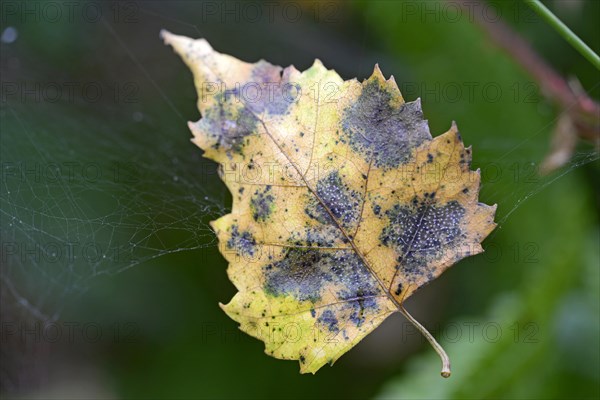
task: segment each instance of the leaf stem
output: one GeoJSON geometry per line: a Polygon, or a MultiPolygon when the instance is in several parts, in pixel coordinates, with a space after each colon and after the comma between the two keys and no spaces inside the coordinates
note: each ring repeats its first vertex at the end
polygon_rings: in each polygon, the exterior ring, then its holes
{"type": "Polygon", "coordinates": [[[427,329],[422,325],[406,310],[400,301],[400,310],[405,317],[414,325],[429,342],[439,356],[442,362],[442,367],[441,376],[445,378],[450,377],[451,373],[450,359],[445,351],[439,343],[435,339],[427,329]]]}
{"type": "Polygon", "coordinates": [[[543,19],[557,31],[563,38],[598,69],[600,70],[600,57],[584,42],[567,26],[546,7],[538,0],[523,0],[530,7],[543,19]]]}

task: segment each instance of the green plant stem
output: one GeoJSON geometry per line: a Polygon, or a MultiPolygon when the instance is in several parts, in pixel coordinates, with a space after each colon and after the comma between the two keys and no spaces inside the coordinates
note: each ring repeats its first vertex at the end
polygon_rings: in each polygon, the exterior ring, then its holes
{"type": "Polygon", "coordinates": [[[549,24],[569,43],[581,54],[597,68],[600,70],[600,57],[588,46],[568,27],[559,19],[546,7],[538,0],[523,0],[530,7],[542,18],[549,24]]]}

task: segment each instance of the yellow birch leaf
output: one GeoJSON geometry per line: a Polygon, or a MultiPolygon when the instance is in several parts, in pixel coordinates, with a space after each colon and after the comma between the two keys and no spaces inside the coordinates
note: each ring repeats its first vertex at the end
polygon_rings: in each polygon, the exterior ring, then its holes
{"type": "Polygon", "coordinates": [[[443,358],[443,376],[449,376],[449,360],[430,334],[406,312],[401,303],[417,289],[435,279],[459,259],[482,252],[481,242],[494,228],[495,208],[478,202],[480,172],[470,170],[471,148],[465,148],[455,123],[447,132],[432,139],[419,101],[405,102],[393,77],[386,80],[377,65],[369,80],[343,80],[335,71],[326,69],[318,59],[304,73],[291,66],[284,69],[262,60],[253,64],[217,52],[203,39],[194,40],[162,31],[162,38],[178,53],[193,72],[201,120],[189,123],[194,143],[204,151],[204,156],[220,164],[220,174],[233,197],[232,212],[211,223],[219,240],[221,252],[229,263],[227,274],[239,292],[222,308],[247,333],[265,342],[265,352],[279,359],[299,360],[301,373],[314,373],[326,363],[333,363],[394,312],[401,312],[419,328],[443,358]]]}

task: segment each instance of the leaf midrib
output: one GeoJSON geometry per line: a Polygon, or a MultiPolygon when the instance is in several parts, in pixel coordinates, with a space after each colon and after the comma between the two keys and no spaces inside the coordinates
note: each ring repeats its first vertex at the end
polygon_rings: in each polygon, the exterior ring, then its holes
{"type": "MultiPolygon", "coordinates": [[[[245,102],[243,102],[247,109],[263,127],[266,133],[287,161],[293,165],[294,169],[301,178],[307,188],[327,212],[334,222],[336,226],[348,241],[356,255],[359,257],[371,275],[378,283],[381,289],[388,298],[396,307],[401,313],[404,308],[401,303],[393,297],[390,290],[386,290],[386,287],[378,275],[374,272],[366,258],[358,248],[355,242],[339,223],[331,211],[312,187],[310,186],[298,167],[273,136],[265,123],[252,109],[248,107],[245,102]]],[[[316,144],[316,128],[317,124],[315,120],[315,127],[312,150],[314,151],[314,147],[316,144]]],[[[223,80],[219,74],[214,72],[211,67],[207,65],[216,77],[223,82],[223,80]]],[[[362,222],[362,214],[358,223],[362,222]]],[[[364,185],[368,185],[368,180],[366,180],[364,185]]],[[[319,107],[319,102],[317,102],[317,107],[319,107]]],[[[366,201],[365,197],[362,204],[366,201]]],[[[311,155],[311,162],[312,160],[312,153],[311,155]]]]}
{"type": "MultiPolygon", "coordinates": [[[[298,167],[271,134],[265,122],[255,113],[249,109],[252,114],[261,124],[265,130],[266,133],[281,153],[294,168],[304,183],[306,187],[313,195],[330,216],[339,230],[349,242],[352,248],[352,249],[361,260],[369,272],[378,283],[385,294],[396,306],[399,311],[402,309],[400,302],[398,302],[386,288],[383,282],[373,270],[363,254],[358,248],[355,242],[340,224],[325,203],[316,192],[308,183],[304,176],[301,172],[298,167]]],[[[362,215],[358,222],[362,221],[362,215]]],[[[316,132],[314,132],[315,138],[316,141],[316,132]]],[[[363,203],[367,200],[364,197],[363,203]]],[[[369,184],[366,180],[365,185],[369,184]]]]}

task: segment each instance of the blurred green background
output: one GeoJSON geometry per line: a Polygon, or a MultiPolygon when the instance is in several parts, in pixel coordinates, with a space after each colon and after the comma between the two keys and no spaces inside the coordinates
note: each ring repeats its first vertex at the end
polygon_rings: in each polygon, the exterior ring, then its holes
{"type": "MultiPolygon", "coordinates": [[[[2,340],[0,376],[3,397],[76,398],[598,398],[600,394],[599,163],[594,147],[581,142],[569,164],[549,175],[539,175],[539,166],[549,149],[558,114],[557,106],[543,96],[538,82],[492,42],[471,17],[483,14],[491,25],[501,20],[513,27],[564,77],[575,77],[594,99],[600,95],[600,73],[519,1],[481,2],[469,10],[456,8],[456,3],[429,1],[292,1],[288,2],[186,1],[93,2],[85,1],[1,1],[1,142],[2,340]],[[275,64],[307,69],[316,57],[346,79],[368,77],[377,62],[386,77],[393,73],[407,101],[420,97],[433,135],[442,133],[456,120],[466,144],[474,147],[473,167],[482,169],[481,201],[498,205],[498,228],[484,243],[486,253],[464,260],[407,301],[407,308],[437,336],[453,360],[453,376],[446,381],[439,376],[439,361],[431,348],[400,315],[393,316],[336,363],[313,376],[299,375],[297,363],[272,359],[263,353],[263,343],[241,333],[217,306],[236,293],[207,222],[227,212],[231,199],[211,164],[191,142],[186,121],[199,119],[191,75],[177,56],[157,36],[161,28],[192,37],[206,37],[216,50],[253,62],[263,58],[275,64]]],[[[544,2],[597,52],[600,48],[600,1],[562,1],[544,2]]]]}

